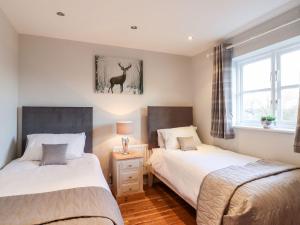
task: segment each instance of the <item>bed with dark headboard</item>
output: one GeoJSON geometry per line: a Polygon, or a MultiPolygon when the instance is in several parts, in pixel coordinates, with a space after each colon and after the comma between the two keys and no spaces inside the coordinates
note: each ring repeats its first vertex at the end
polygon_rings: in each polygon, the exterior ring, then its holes
{"type": "Polygon", "coordinates": [[[175,107],[155,106],[148,106],[148,141],[149,149],[155,148],[158,147],[157,129],[161,129],[179,127],[188,126],[193,125],[193,111],[192,107],[175,107]]]}
{"type": "MultiPolygon", "coordinates": [[[[300,224],[300,200],[296,200],[300,195],[300,167],[296,166],[253,157],[234,152],[217,147],[204,144],[200,144],[194,148],[188,149],[178,149],[172,148],[172,143],[177,138],[176,135],[184,134],[185,128],[165,133],[166,146],[170,143],[171,148],[165,147],[153,149],[158,146],[157,139],[157,129],[165,128],[169,128],[192,125],[192,107],[148,107],[148,137],[151,156],[149,162],[149,184],[151,187],[153,180],[153,175],[169,187],[193,207],[197,210],[197,224],[237,224],[241,225],[248,224],[300,224]],[[268,212],[276,211],[276,213],[268,216],[268,212]],[[286,205],[290,205],[287,211],[286,205]]],[[[187,135],[194,134],[186,132],[187,135]]]]}
{"type": "MultiPolygon", "coordinates": [[[[103,175],[97,156],[93,154],[85,154],[80,157],[78,156],[66,159],[67,163],[50,163],[45,165],[41,164],[37,159],[30,159],[16,160],[3,170],[7,171],[1,174],[0,184],[7,188],[0,190],[0,206],[1,210],[0,217],[1,224],[77,224],[109,224],[124,225],[123,220],[116,201],[113,196],[103,175]],[[18,216],[14,215],[13,211],[18,212],[18,216]]],[[[22,107],[22,154],[25,150],[27,135],[48,133],[57,134],[86,133],[85,153],[92,153],[93,117],[93,107],[22,107]]],[[[38,155],[41,148],[35,146],[38,155]]],[[[55,155],[58,151],[52,150],[55,155]]],[[[77,144],[80,142],[73,141],[77,144]]]]}
{"type": "Polygon", "coordinates": [[[27,135],[31,134],[46,133],[62,134],[63,133],[78,133],[85,132],[86,136],[86,142],[84,151],[87,153],[92,153],[92,146],[93,124],[93,107],[30,107],[26,106],[22,108],[22,154],[24,153],[27,139],[27,135]]]}

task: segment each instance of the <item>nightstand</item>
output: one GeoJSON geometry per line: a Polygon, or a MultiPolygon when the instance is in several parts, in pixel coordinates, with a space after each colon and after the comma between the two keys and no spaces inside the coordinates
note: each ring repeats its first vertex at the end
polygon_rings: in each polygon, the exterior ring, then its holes
{"type": "Polygon", "coordinates": [[[140,152],[131,152],[126,155],[116,152],[112,152],[113,164],[113,192],[118,202],[119,203],[126,202],[130,200],[140,199],[144,197],[143,184],[143,161],[144,155],[140,152]]]}

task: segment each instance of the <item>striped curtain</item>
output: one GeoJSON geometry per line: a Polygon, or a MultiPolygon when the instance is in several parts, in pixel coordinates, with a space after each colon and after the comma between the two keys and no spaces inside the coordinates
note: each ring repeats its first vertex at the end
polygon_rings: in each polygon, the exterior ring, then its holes
{"type": "Polygon", "coordinates": [[[234,138],[234,132],[232,126],[232,109],[231,78],[232,56],[232,49],[226,50],[226,44],[221,44],[221,45],[214,47],[214,65],[213,72],[212,95],[212,105],[211,132],[211,136],[219,138],[228,139],[234,138]]]}
{"type": "Polygon", "coordinates": [[[300,153],[300,95],[299,93],[299,98],[298,113],[298,118],[297,123],[296,134],[294,144],[294,150],[295,152],[300,153]]]}

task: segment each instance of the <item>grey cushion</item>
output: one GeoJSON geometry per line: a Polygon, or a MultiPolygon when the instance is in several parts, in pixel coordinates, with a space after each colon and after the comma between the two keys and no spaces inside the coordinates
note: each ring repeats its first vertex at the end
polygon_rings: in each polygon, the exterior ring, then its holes
{"type": "Polygon", "coordinates": [[[195,141],[193,137],[177,137],[178,142],[181,150],[185,151],[192,150],[197,150],[195,141]]]}
{"type": "Polygon", "coordinates": [[[41,158],[40,166],[49,165],[63,165],[67,164],[66,157],[67,144],[42,144],[42,148],[43,152],[42,159],[41,158]]]}

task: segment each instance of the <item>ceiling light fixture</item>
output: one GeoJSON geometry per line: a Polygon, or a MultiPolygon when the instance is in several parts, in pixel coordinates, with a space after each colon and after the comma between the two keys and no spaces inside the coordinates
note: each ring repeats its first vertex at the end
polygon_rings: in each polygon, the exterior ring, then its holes
{"type": "Polygon", "coordinates": [[[190,41],[194,39],[193,38],[192,36],[188,36],[188,40],[190,41]]]}
{"type": "Polygon", "coordinates": [[[59,11],[59,12],[56,13],[56,15],[61,16],[65,16],[65,13],[59,11]]]}
{"type": "Polygon", "coordinates": [[[131,26],[129,27],[133,30],[137,30],[138,28],[139,27],[132,25],[134,26],[131,26]]]}

